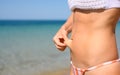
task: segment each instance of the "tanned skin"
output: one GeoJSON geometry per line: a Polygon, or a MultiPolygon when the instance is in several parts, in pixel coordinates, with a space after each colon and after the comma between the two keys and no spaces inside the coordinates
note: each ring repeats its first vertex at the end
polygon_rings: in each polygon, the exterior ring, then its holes
{"type": "MultiPolygon", "coordinates": [[[[115,28],[120,16],[120,9],[118,8],[110,8],[112,9],[103,10],[105,9],[91,10],[85,10],[75,9],[71,14],[67,21],[65,23],[59,30],[54,37],[53,40],[55,44],[55,45],[59,50],[64,51],[67,46],[70,48],[70,52],[73,64],[77,67],[82,68],[87,68],[93,66],[109,61],[114,60],[119,58],[118,56],[118,52],[117,48],[115,32],[115,28]],[[68,37],[67,37],[69,33],[71,33],[71,37],[69,40],[68,37]]],[[[120,75],[120,63],[118,62],[116,62],[116,63],[104,66],[101,67],[94,70],[85,72],[85,75],[120,75]]],[[[71,68],[70,75],[73,75],[73,72],[71,68]]]]}

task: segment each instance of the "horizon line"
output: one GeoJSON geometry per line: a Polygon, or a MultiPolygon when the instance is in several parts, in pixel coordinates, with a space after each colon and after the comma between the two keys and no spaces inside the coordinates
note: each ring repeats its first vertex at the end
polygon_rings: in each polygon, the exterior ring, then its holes
{"type": "Polygon", "coordinates": [[[54,20],[67,20],[65,19],[0,19],[1,20],[44,20],[42,21],[46,20],[50,21],[49,20],[51,21],[52,20],[56,21],[54,20]]]}

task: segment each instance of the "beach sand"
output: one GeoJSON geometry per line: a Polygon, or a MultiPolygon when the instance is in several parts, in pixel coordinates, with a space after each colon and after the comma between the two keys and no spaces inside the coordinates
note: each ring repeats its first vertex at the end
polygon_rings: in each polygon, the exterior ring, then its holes
{"type": "Polygon", "coordinates": [[[69,75],[69,69],[67,68],[63,68],[65,69],[59,69],[51,71],[49,71],[41,73],[33,74],[36,75],[69,75]]]}

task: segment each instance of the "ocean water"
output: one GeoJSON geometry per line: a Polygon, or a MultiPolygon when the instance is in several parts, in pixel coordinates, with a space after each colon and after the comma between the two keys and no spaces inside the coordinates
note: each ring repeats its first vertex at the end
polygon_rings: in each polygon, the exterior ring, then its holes
{"type": "Polygon", "coordinates": [[[64,53],[61,52],[56,49],[52,41],[52,39],[55,34],[60,27],[65,21],[0,21],[0,75],[32,75],[39,72],[40,73],[42,73],[44,71],[54,70],[58,68],[63,68],[67,66],[65,65],[69,65],[69,60],[68,56],[69,56],[68,52],[65,51],[64,53]],[[64,61],[64,62],[62,65],[61,62],[64,61]]]}
{"type": "MultiPolygon", "coordinates": [[[[69,67],[69,52],[68,47],[65,52],[61,52],[56,49],[52,40],[53,37],[57,31],[65,21],[59,20],[61,21],[40,21],[34,20],[24,21],[24,20],[19,21],[1,20],[0,23],[0,75],[35,75],[35,73],[41,73],[45,71],[49,71],[59,69],[65,68],[69,67]]],[[[118,22],[116,29],[116,36],[118,49],[120,50],[120,22],[118,22]]]]}

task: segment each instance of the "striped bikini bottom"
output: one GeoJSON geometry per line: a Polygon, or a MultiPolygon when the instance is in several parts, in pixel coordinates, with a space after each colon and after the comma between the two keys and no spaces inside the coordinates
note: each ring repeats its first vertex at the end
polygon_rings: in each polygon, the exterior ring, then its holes
{"type": "Polygon", "coordinates": [[[120,62],[120,59],[116,59],[118,60],[114,60],[106,62],[105,62],[101,64],[94,66],[91,67],[86,69],[80,68],[75,67],[72,62],[71,60],[71,63],[73,69],[74,75],[84,75],[86,71],[90,71],[98,68],[103,66],[112,64],[113,63],[120,62]]]}

